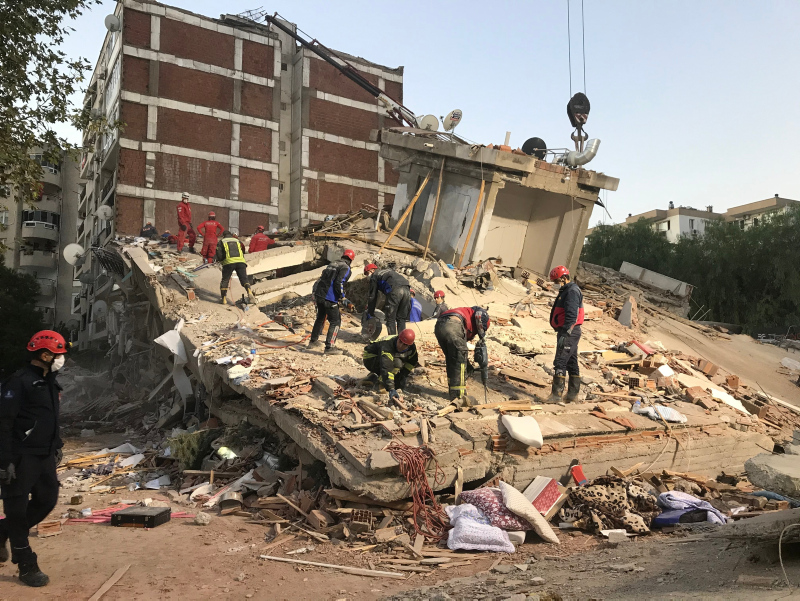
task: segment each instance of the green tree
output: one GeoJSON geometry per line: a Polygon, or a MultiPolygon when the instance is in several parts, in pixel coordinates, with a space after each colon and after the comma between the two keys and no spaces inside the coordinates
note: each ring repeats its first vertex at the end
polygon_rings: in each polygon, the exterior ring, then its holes
{"type": "Polygon", "coordinates": [[[659,271],[663,270],[673,251],[673,247],[663,235],[653,230],[647,220],[641,219],[637,222],[629,225],[599,225],[595,228],[584,245],[581,257],[583,261],[619,270],[624,260],[644,268],[659,271]]]}
{"type": "Polygon", "coordinates": [[[0,345],[0,379],[4,379],[27,361],[26,346],[32,335],[43,328],[42,317],[35,304],[39,289],[38,283],[33,276],[4,267],[3,255],[0,254],[0,321],[3,325],[3,341],[0,345]]]}
{"type": "Polygon", "coordinates": [[[0,186],[10,185],[16,188],[17,200],[24,202],[34,202],[38,196],[42,171],[40,163],[28,155],[33,147],[43,148],[43,161],[58,164],[61,160],[63,151],[76,149],[66,139],[58,135],[54,128],[55,124],[71,122],[82,130],[90,123],[89,113],[72,105],[69,97],[78,90],[91,63],[82,58],[70,59],[61,49],[64,39],[73,30],[64,22],[78,16],[91,5],[99,4],[101,0],[0,0],[0,143],[0,186]]]}

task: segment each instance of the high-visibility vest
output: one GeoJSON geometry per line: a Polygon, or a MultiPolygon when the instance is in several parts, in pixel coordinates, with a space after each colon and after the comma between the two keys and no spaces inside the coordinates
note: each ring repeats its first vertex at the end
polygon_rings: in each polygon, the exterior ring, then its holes
{"type": "Polygon", "coordinates": [[[232,237],[230,238],[225,238],[220,241],[223,247],[225,257],[220,263],[224,265],[235,263],[245,263],[244,253],[242,243],[237,239],[232,237]]]}

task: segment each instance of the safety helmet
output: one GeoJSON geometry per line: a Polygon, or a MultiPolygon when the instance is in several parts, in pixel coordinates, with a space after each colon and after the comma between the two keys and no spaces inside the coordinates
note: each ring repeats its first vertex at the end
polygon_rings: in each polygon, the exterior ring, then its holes
{"type": "Polygon", "coordinates": [[[408,328],[400,332],[398,336],[399,341],[409,346],[413,344],[415,340],[415,333],[412,329],[408,328]]]}
{"type": "Polygon", "coordinates": [[[189,193],[187,192],[183,192],[182,195],[182,200],[184,200],[184,199],[188,201],[189,195],[189,193]]]}
{"type": "Polygon", "coordinates": [[[260,225],[258,226],[257,227],[256,232],[261,233],[263,233],[265,229],[264,226],[260,225]]]}
{"type": "Polygon", "coordinates": [[[342,258],[347,258],[351,261],[353,261],[355,257],[355,253],[353,250],[347,249],[343,252],[342,258]]]}
{"type": "Polygon", "coordinates": [[[415,296],[416,293],[415,293],[414,289],[410,288],[409,287],[409,291],[412,296],[415,296]]]}
{"type": "Polygon", "coordinates": [[[364,267],[364,273],[365,275],[369,275],[372,271],[377,270],[377,265],[373,263],[370,263],[364,267]]]}
{"type": "Polygon", "coordinates": [[[437,290],[434,294],[434,299],[439,298],[443,298],[445,297],[445,293],[443,291],[439,290],[437,290]]]}
{"type": "Polygon", "coordinates": [[[551,271],[549,275],[550,280],[555,282],[565,275],[570,275],[568,270],[564,265],[555,266],[551,271]]]}
{"type": "Polygon", "coordinates": [[[490,325],[490,319],[489,315],[485,310],[478,306],[472,307],[472,308],[475,313],[481,320],[481,324],[484,331],[487,331],[490,325]]]}
{"type": "Polygon", "coordinates": [[[67,352],[67,344],[62,335],[57,332],[50,330],[43,330],[38,332],[32,337],[27,346],[27,350],[32,351],[47,350],[55,354],[62,354],[67,352]]]}
{"type": "Polygon", "coordinates": [[[208,215],[209,219],[215,219],[216,217],[216,216],[215,212],[211,211],[208,215]]]}

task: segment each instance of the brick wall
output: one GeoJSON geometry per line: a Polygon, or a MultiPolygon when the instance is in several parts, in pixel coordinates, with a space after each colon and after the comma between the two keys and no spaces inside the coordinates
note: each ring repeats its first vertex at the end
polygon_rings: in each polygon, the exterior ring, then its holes
{"type": "Polygon", "coordinates": [[[239,187],[238,198],[242,201],[256,202],[264,204],[270,204],[271,196],[271,173],[267,171],[257,170],[241,167],[239,168],[239,187]]]}
{"type": "Polygon", "coordinates": [[[356,148],[319,139],[311,138],[309,142],[309,167],[314,170],[368,181],[377,181],[378,175],[378,151],[356,148]]]}
{"type": "Polygon", "coordinates": [[[147,119],[148,107],[145,105],[137,104],[125,101],[121,101],[120,106],[120,120],[125,124],[123,134],[125,138],[141,141],[146,140],[147,128],[147,119]]]}
{"type": "Polygon", "coordinates": [[[115,200],[116,218],[116,229],[118,233],[128,235],[138,235],[143,224],[143,204],[141,199],[118,195],[115,200]]]}
{"type": "Polygon", "coordinates": [[[151,19],[150,15],[142,12],[125,8],[123,14],[123,43],[131,45],[146,48],[150,48],[151,31],[151,19]]]}
{"type": "Polygon", "coordinates": [[[309,114],[308,127],[313,130],[319,131],[357,140],[368,140],[371,130],[376,129],[379,124],[377,113],[364,110],[323,100],[318,98],[309,97],[309,114]]]}
{"type": "MultiPolygon", "coordinates": [[[[376,102],[374,96],[343,75],[336,68],[321,60],[310,58],[310,76],[309,80],[310,88],[336,95],[372,104],[376,102]]],[[[372,74],[360,72],[366,79],[376,86],[378,85],[378,76],[372,74]]]]}
{"type": "Polygon", "coordinates": [[[161,52],[168,54],[230,69],[234,68],[235,37],[225,34],[162,17],[160,29],[160,44],[161,52]]]}
{"type": "Polygon", "coordinates": [[[233,79],[221,75],[180,67],[171,63],[159,62],[159,84],[158,91],[160,97],[197,105],[229,111],[233,109],[234,84],[233,79]]]}
{"type": "Polygon", "coordinates": [[[309,179],[307,184],[308,190],[308,211],[313,212],[331,214],[337,214],[358,209],[364,204],[377,205],[378,196],[376,190],[329,182],[321,180],[309,179]]]}
{"type": "Polygon", "coordinates": [[[156,153],[154,188],[158,190],[181,192],[185,191],[207,197],[225,198],[229,197],[231,169],[229,164],[210,161],[191,157],[179,156],[163,153],[156,153]]]}
{"type": "Polygon", "coordinates": [[[244,158],[262,161],[269,162],[271,158],[271,153],[272,143],[271,139],[272,133],[270,129],[243,124],[240,125],[240,138],[239,155],[244,158]]]}
{"type": "Polygon", "coordinates": [[[230,154],[232,129],[230,121],[208,116],[159,107],[158,112],[158,141],[162,143],[192,149],[224,154],[230,154]]]}
{"type": "Polygon", "coordinates": [[[144,95],[150,95],[149,82],[149,60],[127,55],[123,56],[121,85],[122,89],[137,93],[144,95]]]}
{"type": "Polygon", "coordinates": [[[266,119],[271,119],[273,111],[273,106],[272,89],[267,86],[260,85],[245,81],[243,80],[241,94],[241,113],[250,116],[266,119]]]}
{"type": "Polygon", "coordinates": [[[118,169],[118,183],[123,184],[141,187],[145,187],[145,176],[146,152],[122,148],[120,150],[118,169]]]}
{"type": "Polygon", "coordinates": [[[240,237],[247,236],[254,234],[258,225],[263,225],[268,231],[270,226],[269,224],[270,215],[248,211],[240,211],[239,216],[239,233],[240,237]]]}
{"type": "Polygon", "coordinates": [[[273,77],[274,73],[274,51],[273,47],[255,42],[244,40],[242,51],[242,70],[246,73],[267,78],[273,77]]]}

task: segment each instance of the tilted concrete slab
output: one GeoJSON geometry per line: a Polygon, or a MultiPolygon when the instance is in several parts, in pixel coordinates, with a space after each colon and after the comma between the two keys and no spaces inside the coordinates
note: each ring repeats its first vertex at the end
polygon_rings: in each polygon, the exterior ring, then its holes
{"type": "Polygon", "coordinates": [[[280,246],[246,255],[249,276],[250,276],[283,268],[296,266],[313,261],[317,255],[314,247],[307,244],[294,246],[280,246]]]}

